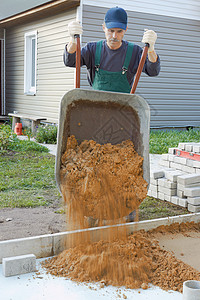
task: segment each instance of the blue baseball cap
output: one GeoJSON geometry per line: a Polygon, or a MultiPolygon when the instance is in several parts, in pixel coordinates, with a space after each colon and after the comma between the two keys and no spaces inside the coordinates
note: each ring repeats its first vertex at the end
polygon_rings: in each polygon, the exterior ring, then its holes
{"type": "Polygon", "coordinates": [[[120,28],[124,30],[126,30],[127,26],[127,15],[126,11],[122,8],[118,7],[114,7],[114,8],[109,9],[106,14],[104,19],[106,26],[108,29],[113,28],[120,28]]]}

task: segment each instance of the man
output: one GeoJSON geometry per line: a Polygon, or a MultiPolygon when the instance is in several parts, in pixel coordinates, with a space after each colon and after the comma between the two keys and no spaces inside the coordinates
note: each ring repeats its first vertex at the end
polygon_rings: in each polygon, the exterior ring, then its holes
{"type": "MultiPolygon", "coordinates": [[[[130,93],[133,81],[138,67],[142,52],[142,48],[134,44],[123,40],[125,32],[127,31],[127,14],[125,10],[115,6],[107,11],[103,25],[103,30],[105,34],[106,40],[97,42],[93,42],[87,43],[85,47],[82,48],[81,53],[81,66],[86,64],[88,75],[88,82],[94,89],[99,90],[118,92],[130,93]]],[[[145,30],[142,41],[144,43],[149,43],[148,55],[143,70],[148,76],[158,76],[160,69],[160,60],[154,49],[154,46],[158,35],[152,30],[145,30]]],[[[66,66],[75,67],[76,40],[74,36],[83,32],[82,27],[79,22],[73,21],[68,26],[70,36],[70,40],[64,51],[64,62],[66,66]]]]}
{"type": "MultiPolygon", "coordinates": [[[[97,42],[91,42],[86,44],[81,50],[81,66],[86,65],[88,74],[87,75],[89,84],[91,85],[93,89],[100,90],[117,92],[130,93],[133,82],[140,60],[143,49],[137,45],[123,40],[125,32],[127,31],[127,14],[125,10],[119,7],[115,7],[108,10],[105,16],[103,25],[103,30],[105,34],[106,40],[97,42]]],[[[142,41],[144,43],[148,43],[150,46],[148,50],[148,57],[146,60],[143,70],[148,76],[158,76],[160,69],[160,60],[154,49],[154,46],[158,35],[152,30],[145,30],[142,41]]],[[[76,61],[76,40],[74,36],[82,34],[83,30],[79,22],[73,21],[68,26],[70,36],[70,40],[64,51],[64,62],[66,66],[75,67],[76,61]]],[[[134,221],[137,213],[133,210],[128,216],[124,217],[125,221],[134,221]]],[[[95,224],[97,220],[93,220],[95,224]]]]}

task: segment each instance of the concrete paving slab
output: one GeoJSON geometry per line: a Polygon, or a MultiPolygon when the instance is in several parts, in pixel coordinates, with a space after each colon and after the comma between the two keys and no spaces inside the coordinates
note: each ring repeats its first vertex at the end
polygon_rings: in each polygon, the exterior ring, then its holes
{"type": "Polygon", "coordinates": [[[4,300],[53,300],[57,299],[62,300],[70,299],[71,300],[104,300],[125,299],[123,295],[125,295],[127,300],[147,300],[151,299],[158,300],[182,300],[182,293],[171,291],[164,291],[157,287],[153,286],[146,290],[138,289],[134,290],[109,286],[102,288],[101,289],[99,284],[92,284],[82,283],[78,284],[70,280],[66,280],[65,278],[57,277],[45,273],[45,270],[41,268],[41,260],[37,260],[37,270],[40,272],[33,273],[10,277],[4,277],[2,274],[2,265],[0,265],[0,283],[1,299],[4,300]]]}
{"type": "Polygon", "coordinates": [[[155,238],[159,241],[160,247],[167,251],[172,252],[174,256],[195,269],[200,272],[200,258],[199,254],[200,244],[200,236],[199,232],[195,232],[191,231],[186,234],[180,233],[167,233],[163,235],[163,234],[159,233],[155,234],[155,238]]]}

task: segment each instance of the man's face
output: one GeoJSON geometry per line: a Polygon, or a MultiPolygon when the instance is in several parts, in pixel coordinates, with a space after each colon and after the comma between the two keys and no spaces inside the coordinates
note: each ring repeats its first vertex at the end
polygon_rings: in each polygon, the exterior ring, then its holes
{"type": "Polygon", "coordinates": [[[124,30],[120,28],[114,28],[108,29],[103,23],[103,29],[105,33],[106,41],[107,39],[107,44],[109,48],[115,50],[119,48],[121,46],[124,35],[127,29],[125,30],[124,30]]]}

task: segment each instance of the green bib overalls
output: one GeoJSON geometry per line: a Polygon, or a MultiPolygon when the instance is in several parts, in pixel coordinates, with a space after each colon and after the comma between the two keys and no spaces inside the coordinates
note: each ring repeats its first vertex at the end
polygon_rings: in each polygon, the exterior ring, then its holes
{"type": "Polygon", "coordinates": [[[130,93],[131,87],[127,79],[126,73],[132,56],[133,48],[134,44],[132,43],[128,43],[128,45],[125,59],[124,64],[121,71],[115,72],[107,71],[100,69],[100,63],[101,53],[103,41],[99,41],[96,46],[95,59],[95,75],[92,87],[93,89],[98,90],[110,91],[115,92],[130,93]]]}

